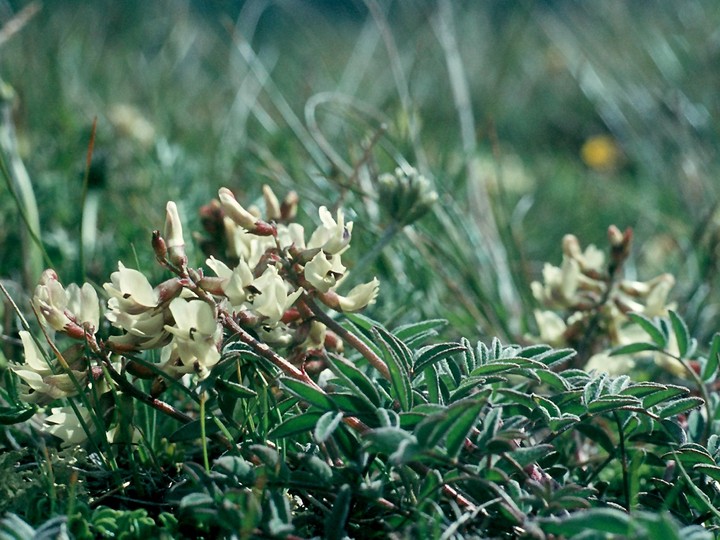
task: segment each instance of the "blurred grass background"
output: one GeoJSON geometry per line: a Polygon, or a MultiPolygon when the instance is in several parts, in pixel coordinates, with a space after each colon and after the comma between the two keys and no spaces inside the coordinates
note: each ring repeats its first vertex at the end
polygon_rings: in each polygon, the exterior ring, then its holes
{"type": "MultiPolygon", "coordinates": [[[[604,244],[608,224],[635,228],[636,243],[628,274],[645,280],[667,270],[678,278],[674,296],[696,335],[702,339],[716,331],[718,320],[718,120],[720,116],[720,4],[712,0],[634,2],[417,0],[413,1],[229,1],[56,0],[42,4],[36,15],[0,47],[0,77],[15,90],[12,112],[21,156],[28,171],[39,208],[42,242],[64,283],[88,278],[102,284],[120,259],[159,278],[149,241],[151,229],[163,227],[165,201],[176,200],[189,231],[200,229],[196,210],[225,185],[252,201],[259,200],[261,184],[269,182],[280,196],[292,188],[300,192],[304,224],[314,223],[317,205],[342,203],[356,223],[349,258],[357,261],[381,238],[389,223],[373,196],[375,177],[407,161],[433,180],[441,199],[431,214],[399,233],[358,279],[379,275],[382,282],[381,299],[370,314],[390,325],[423,317],[449,318],[453,334],[516,338],[532,328],[529,280],[538,278],[544,260],[559,263],[561,236],[572,231],[584,243],[604,244]],[[95,117],[98,122],[89,192],[100,202],[91,250],[80,257],[83,186],[85,160],[95,117]]],[[[30,293],[34,284],[24,276],[23,223],[7,184],[0,187],[0,278],[30,293]]],[[[31,3],[0,1],[0,21],[6,23],[31,3]]]]}

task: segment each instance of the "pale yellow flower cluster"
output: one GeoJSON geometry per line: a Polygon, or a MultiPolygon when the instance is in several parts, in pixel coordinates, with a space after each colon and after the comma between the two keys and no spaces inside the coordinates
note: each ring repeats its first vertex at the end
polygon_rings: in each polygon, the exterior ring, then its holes
{"type": "MultiPolygon", "coordinates": [[[[597,369],[615,374],[627,372],[633,368],[635,359],[631,356],[609,357],[609,350],[614,347],[638,342],[649,341],[649,335],[638,325],[631,322],[627,315],[631,311],[648,317],[667,316],[669,307],[666,301],[675,281],[671,274],[662,274],[645,282],[610,278],[604,253],[593,245],[582,250],[577,238],[572,235],[565,235],[562,244],[563,258],[559,267],[546,263],[543,269],[543,281],[531,283],[533,295],[544,309],[535,310],[534,314],[540,335],[530,339],[557,347],[567,346],[576,347],[586,338],[589,331],[595,331],[601,339],[602,347],[593,354],[586,365],[586,369],[597,369]]],[[[658,354],[655,359],[660,366],[678,375],[683,369],[681,364],[664,355],[658,354]]]]}
{"type": "MultiPolygon", "coordinates": [[[[215,276],[207,276],[202,269],[189,268],[180,214],[174,202],[167,203],[164,234],[153,233],[153,247],[161,264],[175,273],[173,277],[154,287],[143,273],[120,264],[103,288],[108,298],[104,318],[113,329],[104,341],[95,337],[101,322],[99,297],[91,284],[63,286],[53,270],[45,271],[34,293],[33,304],[42,323],[50,333],[55,332],[76,340],[75,345],[62,353],[53,344],[54,355],[45,354],[27,331],[20,332],[25,358],[24,364],[13,365],[12,370],[20,379],[20,396],[25,401],[45,405],[57,399],[76,396],[94,386],[93,393],[98,394],[108,390],[101,369],[90,366],[85,345],[104,363],[147,350],[159,350],[161,362],[158,368],[175,377],[193,373],[204,379],[220,360],[223,346],[223,318],[232,317],[240,325],[271,345],[320,348],[325,343],[326,327],[296,305],[302,297],[315,299],[335,310],[349,312],[360,310],[375,301],[379,286],[377,278],[357,286],[342,296],[336,290],[348,272],[341,258],[351,241],[352,222],[346,222],[342,209],[333,214],[325,207],[319,208],[319,223],[307,237],[303,226],[293,222],[297,205],[296,195],[280,202],[269,187],[264,187],[266,219],[261,219],[258,211],[245,209],[227,188],[220,188],[215,208],[221,221],[227,257],[223,260],[211,255],[205,263],[215,276]]],[[[84,439],[84,429],[79,418],[66,407],[57,409],[46,419],[47,430],[71,444],[84,439]]],[[[83,419],[91,414],[78,402],[76,407],[83,419]]]]}
{"type": "Polygon", "coordinates": [[[315,294],[327,305],[339,311],[351,312],[360,310],[375,301],[379,287],[378,279],[357,286],[344,296],[335,292],[347,271],[340,257],[349,248],[353,223],[346,222],[341,208],[334,216],[325,206],[319,208],[319,224],[307,238],[303,225],[287,221],[295,216],[295,209],[286,203],[281,204],[269,186],[264,186],[263,192],[266,210],[266,220],[261,219],[257,210],[244,208],[227,188],[220,188],[218,195],[223,214],[222,221],[228,259],[236,260],[237,264],[227,263],[211,256],[205,261],[220,282],[207,288],[224,299],[235,313],[244,312],[244,321],[256,320],[261,338],[272,343],[285,344],[292,340],[291,330],[283,322],[286,313],[304,292],[315,294]]]}

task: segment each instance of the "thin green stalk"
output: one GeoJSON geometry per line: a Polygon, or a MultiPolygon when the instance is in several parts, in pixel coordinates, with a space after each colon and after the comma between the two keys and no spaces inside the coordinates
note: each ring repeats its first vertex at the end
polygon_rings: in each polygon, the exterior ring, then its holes
{"type": "Polygon", "coordinates": [[[688,364],[685,359],[669,352],[665,350],[660,350],[659,352],[679,361],[689,376],[695,383],[704,401],[704,407],[706,412],[707,418],[704,426],[702,444],[706,445],[709,438],[714,414],[711,404],[710,396],[707,387],[700,377],[688,364]]]}
{"type": "Polygon", "coordinates": [[[353,283],[357,281],[359,276],[362,276],[364,272],[375,260],[403,228],[396,221],[392,221],[385,229],[380,237],[372,247],[367,251],[353,267],[349,276],[348,282],[353,283]]]}
{"type": "Polygon", "coordinates": [[[613,411],[613,415],[618,428],[619,440],[619,449],[621,456],[621,460],[623,483],[623,488],[625,500],[625,506],[628,513],[631,511],[630,480],[629,481],[627,455],[625,447],[625,438],[622,423],[618,414],[617,411],[613,411]]]}
{"type": "Polygon", "coordinates": [[[206,472],[210,473],[210,467],[209,462],[207,441],[206,434],[206,422],[205,413],[206,393],[203,391],[200,397],[200,419],[201,439],[203,458],[203,462],[206,472]]]}

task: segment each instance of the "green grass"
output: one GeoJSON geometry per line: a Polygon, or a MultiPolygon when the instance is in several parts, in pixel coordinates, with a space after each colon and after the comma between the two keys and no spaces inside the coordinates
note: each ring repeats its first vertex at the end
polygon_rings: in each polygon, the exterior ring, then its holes
{"type": "MultiPolygon", "coordinates": [[[[712,0],[642,3],[600,2],[354,1],[335,11],[310,1],[197,3],[189,0],[95,2],[49,1],[0,51],[0,77],[17,92],[13,113],[20,155],[28,171],[39,210],[42,246],[64,283],[89,281],[102,285],[121,260],[159,281],[168,274],[157,265],[150,243],[151,230],[163,228],[165,201],[176,200],[188,236],[201,228],[196,210],[215,196],[219,187],[230,186],[246,204],[262,202],[261,186],[268,182],[280,196],[293,189],[301,195],[300,222],[316,223],[318,205],[342,205],[355,223],[352,248],[345,259],[350,268],[381,242],[392,221],[377,202],[377,176],[407,162],[433,181],[439,200],[430,213],[398,233],[353,279],[364,282],[377,275],[381,282],[381,297],[366,313],[389,327],[441,316],[450,322],[441,332],[446,339],[470,336],[516,342],[536,331],[529,283],[540,278],[543,262],[560,263],[560,242],[567,232],[605,249],[608,225],[635,229],[635,245],[625,267],[627,277],[645,280],[666,271],[678,278],[672,297],[699,343],[709,342],[720,321],[718,279],[718,116],[717,32],[720,10],[712,0]],[[100,200],[92,250],[81,255],[82,200],[87,151],[97,118],[89,196],[100,200]],[[614,166],[599,171],[582,162],[582,145],[596,135],[609,135],[622,151],[614,166]],[[130,105],[136,117],[118,121],[118,105],[130,105]],[[132,131],[144,124],[153,128],[147,139],[132,131]]],[[[27,269],[25,228],[15,199],[4,182],[0,187],[0,276],[24,311],[35,284],[27,269]]],[[[12,339],[18,326],[6,308],[4,356],[20,354],[12,339]]],[[[188,247],[189,257],[198,267],[204,258],[196,246],[188,247]]],[[[166,452],[157,436],[150,444],[162,460],[166,452]]],[[[29,3],[10,2],[16,13],[29,3]]],[[[142,418],[150,433],[155,418],[142,418]]]]}

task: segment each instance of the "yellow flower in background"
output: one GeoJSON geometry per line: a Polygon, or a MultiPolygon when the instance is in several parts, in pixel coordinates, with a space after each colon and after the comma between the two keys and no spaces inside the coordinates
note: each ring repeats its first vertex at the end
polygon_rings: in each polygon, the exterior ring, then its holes
{"type": "Polygon", "coordinates": [[[586,165],[591,168],[598,171],[610,171],[618,168],[622,156],[622,152],[614,138],[607,135],[597,135],[589,138],[585,141],[581,149],[581,158],[586,165]]]}

